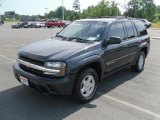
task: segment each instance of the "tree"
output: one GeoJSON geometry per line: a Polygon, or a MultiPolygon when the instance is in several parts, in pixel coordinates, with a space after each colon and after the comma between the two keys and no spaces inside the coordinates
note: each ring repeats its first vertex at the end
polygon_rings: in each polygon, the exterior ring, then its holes
{"type": "MultiPolygon", "coordinates": [[[[66,12],[66,8],[64,8],[61,6],[59,7],[53,12],[53,11],[49,13],[50,17],[53,18],[62,18],[62,9],[64,9],[65,14],[66,12]]],[[[63,17],[66,17],[66,13],[65,16],[63,17]]]]}
{"type": "Polygon", "coordinates": [[[155,8],[157,9],[157,13],[159,13],[160,15],[160,5],[159,5],[155,8]]]}
{"type": "Polygon", "coordinates": [[[128,2],[128,6],[127,9],[125,13],[126,16],[140,18],[144,18],[149,20],[152,21],[155,19],[156,11],[156,6],[154,2],[154,0],[131,0],[128,2]]]}
{"type": "Polygon", "coordinates": [[[121,14],[119,8],[118,7],[118,3],[114,2],[116,1],[111,1],[111,5],[110,10],[111,13],[109,14],[112,16],[119,16],[121,14]]]}
{"type": "Polygon", "coordinates": [[[99,4],[95,6],[91,6],[84,10],[83,9],[82,17],[84,18],[89,17],[93,18],[98,17],[113,16],[117,16],[117,14],[119,15],[121,14],[119,9],[117,3],[113,1],[110,2],[105,0],[101,0],[99,4]]]}
{"type": "Polygon", "coordinates": [[[47,14],[47,18],[51,18],[50,19],[55,17],[55,11],[51,11],[47,14]]]}
{"type": "Polygon", "coordinates": [[[160,5],[156,6],[156,16],[155,14],[156,17],[154,21],[155,22],[156,22],[160,21],[160,6],[158,6],[160,5]]]}
{"type": "Polygon", "coordinates": [[[79,0],[75,0],[73,4],[73,10],[78,11],[80,11],[80,1],[79,0]]]}

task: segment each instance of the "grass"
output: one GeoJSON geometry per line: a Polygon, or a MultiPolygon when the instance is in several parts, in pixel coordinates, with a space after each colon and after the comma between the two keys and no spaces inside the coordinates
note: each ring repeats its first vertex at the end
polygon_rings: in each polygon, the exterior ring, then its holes
{"type": "Polygon", "coordinates": [[[153,23],[152,26],[152,28],[160,28],[160,22],[156,22],[158,23],[153,23]]]}
{"type": "Polygon", "coordinates": [[[7,19],[7,18],[3,21],[6,22],[19,22],[19,20],[12,18],[14,19],[7,19]]]}

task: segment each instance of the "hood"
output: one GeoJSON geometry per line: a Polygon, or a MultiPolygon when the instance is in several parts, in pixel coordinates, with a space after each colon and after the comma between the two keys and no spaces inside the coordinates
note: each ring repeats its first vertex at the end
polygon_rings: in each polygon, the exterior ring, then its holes
{"type": "Polygon", "coordinates": [[[54,39],[49,39],[33,43],[22,48],[19,53],[21,55],[30,58],[42,61],[55,60],[59,60],[63,61],[78,53],[80,54],[82,52],[84,53],[91,44],[92,43],[83,43],[68,41],[64,41],[60,39],[62,38],[52,38],[54,39]]]}

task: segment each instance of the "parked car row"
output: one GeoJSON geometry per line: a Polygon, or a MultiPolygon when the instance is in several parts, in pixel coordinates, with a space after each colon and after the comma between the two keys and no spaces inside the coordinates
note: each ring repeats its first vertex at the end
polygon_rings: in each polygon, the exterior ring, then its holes
{"type": "Polygon", "coordinates": [[[44,27],[42,28],[48,27],[46,28],[60,27],[64,27],[70,24],[70,22],[68,21],[52,20],[51,21],[41,22],[22,22],[15,25],[10,26],[14,29],[15,28],[19,29],[17,28],[41,28],[44,27]]]}
{"type": "Polygon", "coordinates": [[[45,27],[45,24],[43,23],[29,23],[25,25],[24,24],[24,28],[40,28],[45,27]]]}
{"type": "MultiPolygon", "coordinates": [[[[43,26],[43,28],[47,27],[48,28],[59,27],[63,27],[68,26],[71,22],[70,21],[66,21],[54,20],[49,20],[45,22],[22,22],[15,25],[10,26],[13,28],[42,28],[43,26]]],[[[150,28],[152,25],[153,24],[145,19],[137,19],[141,21],[142,21],[142,22],[146,28],[150,28]]],[[[0,25],[4,23],[3,21],[0,21],[0,25]]]]}
{"type": "Polygon", "coordinates": [[[15,28],[38,28],[45,27],[45,23],[35,22],[23,22],[19,23],[15,24],[17,25],[13,25],[10,27],[15,28]]]}

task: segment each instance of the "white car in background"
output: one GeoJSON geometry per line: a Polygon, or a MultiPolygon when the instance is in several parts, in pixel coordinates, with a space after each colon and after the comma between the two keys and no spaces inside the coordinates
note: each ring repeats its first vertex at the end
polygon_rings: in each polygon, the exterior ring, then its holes
{"type": "Polygon", "coordinates": [[[65,28],[67,26],[71,23],[73,22],[70,21],[61,21],[65,23],[65,28]]]}
{"type": "Polygon", "coordinates": [[[45,23],[43,22],[36,22],[34,26],[36,28],[40,28],[45,27],[45,23]]]}
{"type": "Polygon", "coordinates": [[[145,19],[140,19],[145,26],[146,28],[150,28],[152,25],[152,23],[145,19]]]}

